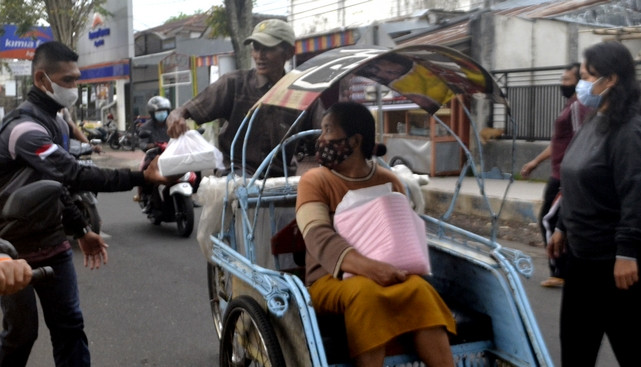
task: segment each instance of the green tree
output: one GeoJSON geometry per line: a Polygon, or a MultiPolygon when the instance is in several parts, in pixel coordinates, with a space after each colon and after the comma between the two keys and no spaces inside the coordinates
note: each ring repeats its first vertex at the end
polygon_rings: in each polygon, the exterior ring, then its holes
{"type": "Polygon", "coordinates": [[[251,67],[251,54],[249,49],[243,45],[243,40],[251,34],[253,27],[253,0],[224,0],[224,6],[215,6],[210,9],[209,24],[211,28],[211,37],[219,37],[230,36],[234,51],[237,68],[242,69],[247,69],[251,67]]]}
{"type": "Polygon", "coordinates": [[[185,14],[181,12],[179,15],[173,16],[167,19],[164,23],[165,24],[191,17],[195,15],[202,14],[204,13],[204,11],[199,9],[200,10],[196,10],[193,14],[189,15],[190,14],[185,14]]]}
{"type": "Polygon", "coordinates": [[[101,7],[107,0],[2,0],[0,3],[0,22],[3,24],[16,24],[18,28],[19,33],[26,33],[32,26],[40,25],[44,22],[48,23],[51,27],[54,39],[63,43],[75,50],[77,47],[78,38],[83,30],[91,14],[96,11],[106,14],[106,11],[101,7]]]}

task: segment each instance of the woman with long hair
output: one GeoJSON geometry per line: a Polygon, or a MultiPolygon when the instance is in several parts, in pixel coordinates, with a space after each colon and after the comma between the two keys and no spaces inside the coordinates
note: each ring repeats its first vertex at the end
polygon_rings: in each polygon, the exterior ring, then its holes
{"type": "Polygon", "coordinates": [[[561,217],[548,249],[549,256],[557,256],[565,250],[568,254],[568,271],[563,291],[561,311],[561,356],[563,366],[594,366],[605,333],[621,366],[639,366],[638,348],[641,344],[641,288],[639,281],[639,257],[641,253],[641,129],[640,102],[641,90],[637,80],[633,58],[625,46],[618,42],[610,41],[594,45],[585,50],[582,77],[576,89],[579,102],[597,111],[579,129],[566,152],[561,167],[562,196],[561,217]]]}

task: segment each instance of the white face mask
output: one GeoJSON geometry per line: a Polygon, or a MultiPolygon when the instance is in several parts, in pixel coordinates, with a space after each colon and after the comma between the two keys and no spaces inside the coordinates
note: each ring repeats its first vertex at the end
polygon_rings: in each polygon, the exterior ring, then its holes
{"type": "Polygon", "coordinates": [[[45,93],[51,98],[59,104],[64,107],[70,108],[78,99],[78,92],[77,88],[66,88],[59,85],[51,80],[45,72],[44,76],[45,75],[50,82],[53,89],[53,93],[52,93],[45,89],[45,93]]]}

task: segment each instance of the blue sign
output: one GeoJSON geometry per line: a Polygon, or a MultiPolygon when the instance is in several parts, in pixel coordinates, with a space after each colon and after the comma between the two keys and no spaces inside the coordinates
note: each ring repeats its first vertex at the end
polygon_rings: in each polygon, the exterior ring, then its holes
{"type": "Polygon", "coordinates": [[[41,44],[53,40],[53,35],[50,27],[33,27],[25,34],[19,37],[16,33],[17,29],[17,25],[3,25],[4,33],[0,38],[0,58],[17,59],[32,59],[36,48],[41,44]]]}

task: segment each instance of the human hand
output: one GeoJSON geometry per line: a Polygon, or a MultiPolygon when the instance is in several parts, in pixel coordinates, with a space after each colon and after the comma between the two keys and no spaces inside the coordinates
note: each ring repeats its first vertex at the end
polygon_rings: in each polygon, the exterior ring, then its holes
{"type": "Polygon", "coordinates": [[[548,243],[547,248],[547,253],[550,258],[559,258],[564,251],[565,253],[566,242],[566,238],[564,233],[558,230],[555,230],[548,243]]]}
{"type": "Polygon", "coordinates": [[[146,182],[157,184],[171,184],[176,182],[183,175],[172,176],[166,177],[161,175],[158,166],[158,160],[160,156],[156,156],[150,163],[149,165],[143,172],[144,177],[146,182]]]}
{"type": "Polygon", "coordinates": [[[32,275],[32,269],[24,259],[12,260],[9,256],[0,257],[0,294],[3,295],[13,294],[29,285],[32,275]]]}
{"type": "Polygon", "coordinates": [[[92,149],[94,152],[99,154],[102,153],[102,146],[97,144],[98,145],[93,145],[92,149]]]}
{"type": "Polygon", "coordinates": [[[404,282],[407,277],[407,271],[401,270],[390,264],[370,259],[370,263],[367,267],[363,275],[364,275],[373,280],[377,283],[382,286],[387,286],[395,284],[404,282]]]}
{"type": "Polygon", "coordinates": [[[80,248],[84,255],[84,266],[93,270],[95,268],[99,270],[101,263],[107,265],[108,259],[107,249],[109,246],[104,241],[104,240],[100,235],[90,231],[82,237],[78,238],[78,243],[80,248]]]}
{"type": "Polygon", "coordinates": [[[166,120],[167,128],[167,132],[170,138],[176,138],[188,131],[188,127],[184,115],[184,109],[180,108],[176,108],[170,112],[166,120]]]}
{"type": "Polygon", "coordinates": [[[632,259],[623,259],[617,258],[615,262],[614,271],[614,275],[616,287],[623,290],[626,290],[633,285],[639,281],[639,274],[637,261],[632,259]]]}
{"type": "Polygon", "coordinates": [[[520,173],[523,178],[529,178],[531,172],[539,165],[534,162],[534,161],[530,161],[523,165],[523,166],[521,169],[520,173]]]}

